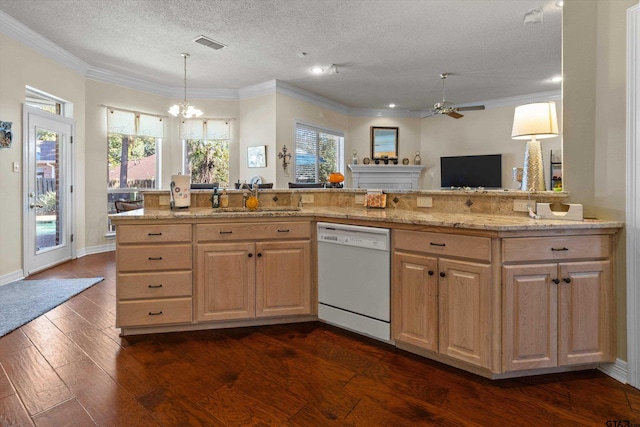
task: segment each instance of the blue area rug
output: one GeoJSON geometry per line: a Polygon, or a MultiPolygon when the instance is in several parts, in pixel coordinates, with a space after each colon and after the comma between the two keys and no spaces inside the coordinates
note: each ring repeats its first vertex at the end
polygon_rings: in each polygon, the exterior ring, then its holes
{"type": "Polygon", "coordinates": [[[93,285],[102,281],[102,277],[94,278],[62,279],[30,280],[21,280],[0,286],[0,337],[5,335],[37,317],[49,311],[93,285]]]}

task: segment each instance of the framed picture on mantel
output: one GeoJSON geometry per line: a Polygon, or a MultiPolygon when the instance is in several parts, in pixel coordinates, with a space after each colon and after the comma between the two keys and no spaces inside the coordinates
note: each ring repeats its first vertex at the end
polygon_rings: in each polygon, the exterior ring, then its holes
{"type": "Polygon", "coordinates": [[[371,126],[371,158],[374,160],[382,160],[397,159],[398,155],[398,139],[399,127],[377,127],[371,126]]]}

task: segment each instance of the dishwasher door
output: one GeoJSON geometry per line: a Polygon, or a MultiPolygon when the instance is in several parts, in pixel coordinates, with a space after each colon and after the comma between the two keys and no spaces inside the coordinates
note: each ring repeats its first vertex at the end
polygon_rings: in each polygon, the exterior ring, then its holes
{"type": "Polygon", "coordinates": [[[386,341],[390,340],[390,233],[388,229],[354,226],[326,223],[318,223],[318,280],[319,318],[333,324],[386,341]]]}

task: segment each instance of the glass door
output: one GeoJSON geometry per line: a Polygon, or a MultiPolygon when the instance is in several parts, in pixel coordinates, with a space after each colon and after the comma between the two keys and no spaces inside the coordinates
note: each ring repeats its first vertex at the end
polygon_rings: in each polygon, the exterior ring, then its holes
{"type": "Polygon", "coordinates": [[[25,122],[28,128],[26,145],[25,180],[26,197],[25,216],[25,271],[27,275],[72,258],[71,201],[71,146],[73,131],[73,122],[66,118],[25,106],[25,122]]]}

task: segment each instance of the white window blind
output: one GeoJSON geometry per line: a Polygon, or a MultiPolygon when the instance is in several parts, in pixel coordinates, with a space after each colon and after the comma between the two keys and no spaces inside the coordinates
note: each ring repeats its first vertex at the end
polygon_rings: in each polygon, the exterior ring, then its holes
{"type": "Polygon", "coordinates": [[[344,135],[340,132],[311,126],[304,124],[296,123],[295,170],[295,176],[296,182],[304,183],[307,182],[326,182],[331,172],[344,172],[343,168],[344,160],[344,135]]]}
{"type": "Polygon", "coordinates": [[[147,136],[157,138],[164,138],[164,125],[163,118],[159,116],[112,108],[107,108],[107,119],[108,133],[114,133],[126,135],[147,136]]]}
{"type": "Polygon", "coordinates": [[[186,140],[230,140],[230,128],[228,120],[208,119],[189,119],[181,121],[180,138],[186,140]]]}
{"type": "Polygon", "coordinates": [[[134,112],[112,109],[108,109],[107,117],[108,131],[110,133],[115,133],[127,135],[136,135],[135,114],[134,112]]]}

